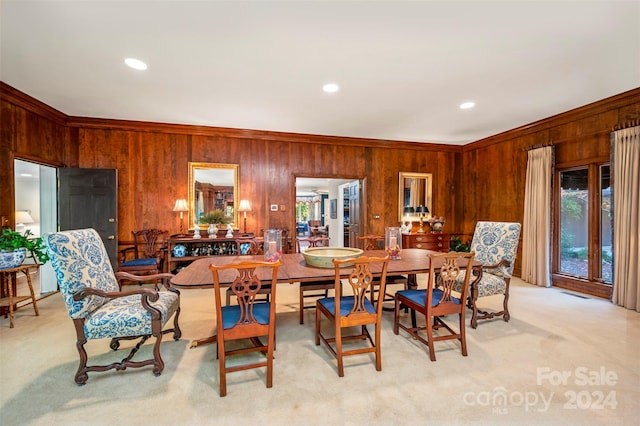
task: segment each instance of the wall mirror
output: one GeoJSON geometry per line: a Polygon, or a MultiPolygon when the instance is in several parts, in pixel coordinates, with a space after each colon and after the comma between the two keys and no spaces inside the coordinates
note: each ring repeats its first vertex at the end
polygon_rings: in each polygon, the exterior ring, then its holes
{"type": "Polygon", "coordinates": [[[237,210],[239,193],[239,166],[235,164],[203,163],[189,161],[188,201],[189,205],[189,228],[193,228],[196,223],[202,228],[208,227],[202,220],[204,216],[209,214],[216,210],[221,210],[225,218],[237,229],[239,225],[239,214],[237,210]]]}
{"type": "Polygon", "coordinates": [[[432,174],[422,173],[400,172],[399,175],[398,221],[412,220],[403,214],[405,207],[409,207],[426,206],[430,212],[423,218],[427,219],[431,217],[433,211],[432,206],[432,174]]]}

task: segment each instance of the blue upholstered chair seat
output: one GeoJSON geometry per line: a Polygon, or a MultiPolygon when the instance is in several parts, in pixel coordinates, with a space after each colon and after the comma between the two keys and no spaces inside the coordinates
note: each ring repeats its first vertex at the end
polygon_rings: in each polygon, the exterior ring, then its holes
{"type": "MultiPolygon", "coordinates": [[[[426,302],[426,289],[419,290],[411,289],[413,290],[404,290],[398,291],[399,294],[420,306],[424,307],[426,302]]],[[[439,289],[434,289],[433,291],[432,306],[436,306],[439,304],[443,294],[443,291],[439,289]]],[[[460,300],[458,298],[452,297],[453,302],[456,304],[460,304],[460,300]]]]}
{"type": "MultiPolygon", "coordinates": [[[[225,329],[229,329],[235,326],[239,319],[241,311],[239,305],[231,305],[222,307],[223,327],[225,329]]],[[[256,320],[260,324],[265,325],[269,324],[270,308],[270,304],[262,302],[253,304],[253,314],[256,320]]]]}
{"type": "MultiPolygon", "coordinates": [[[[340,298],[340,315],[344,316],[348,315],[353,307],[354,301],[354,296],[344,296],[340,298]]],[[[319,299],[319,303],[321,304],[330,312],[335,316],[335,299],[336,298],[332,297],[325,298],[319,299]]],[[[369,314],[376,314],[376,309],[371,303],[369,299],[365,299],[364,304],[365,308],[369,314]]]]}
{"type": "Polygon", "coordinates": [[[157,259],[155,258],[140,258],[136,259],[133,259],[129,261],[124,262],[120,264],[120,267],[124,267],[145,266],[156,266],[157,264],[157,259]]]}
{"type": "MultiPolygon", "coordinates": [[[[96,339],[129,336],[152,335],[151,314],[142,307],[140,295],[133,295],[110,300],[85,317],[84,328],[86,339],[96,339]]],[[[159,292],[159,300],[150,304],[161,312],[161,320],[163,327],[169,318],[175,313],[179,306],[179,298],[177,294],[166,292],[159,292]]]]}

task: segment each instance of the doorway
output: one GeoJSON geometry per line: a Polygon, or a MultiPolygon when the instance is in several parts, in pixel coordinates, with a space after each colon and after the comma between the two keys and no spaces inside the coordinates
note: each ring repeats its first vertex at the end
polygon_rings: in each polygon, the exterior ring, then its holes
{"type": "MultiPolygon", "coordinates": [[[[56,231],[57,219],[56,168],[27,161],[14,159],[14,185],[15,193],[14,202],[16,213],[16,218],[23,217],[22,221],[16,223],[16,231],[23,233],[28,229],[33,236],[39,237],[46,233],[56,231]]],[[[57,290],[57,281],[51,263],[44,264],[32,278],[37,299],[57,290]]]]}
{"type": "Polygon", "coordinates": [[[362,232],[360,225],[362,221],[359,207],[363,200],[361,195],[362,181],[356,178],[335,178],[295,177],[296,210],[296,235],[301,237],[310,233],[311,228],[319,223],[323,226],[328,228],[328,235],[330,239],[330,245],[334,247],[357,247],[359,242],[357,238],[362,232]],[[350,195],[349,186],[358,188],[359,192],[356,196],[350,195]],[[352,203],[357,203],[355,207],[352,203]]]}

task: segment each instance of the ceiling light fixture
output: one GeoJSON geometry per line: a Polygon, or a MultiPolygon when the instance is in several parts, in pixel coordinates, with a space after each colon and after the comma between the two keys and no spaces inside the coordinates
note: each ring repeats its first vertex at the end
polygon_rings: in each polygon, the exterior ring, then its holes
{"type": "Polygon", "coordinates": [[[125,64],[134,69],[139,70],[146,70],[147,68],[147,64],[142,61],[138,59],[132,58],[127,58],[124,60],[125,64]]]}
{"type": "Polygon", "coordinates": [[[469,109],[474,107],[475,106],[475,102],[473,102],[469,101],[471,102],[466,102],[462,103],[459,107],[461,109],[469,109]]]}
{"type": "Polygon", "coordinates": [[[329,93],[334,93],[338,91],[339,90],[339,86],[337,84],[333,83],[330,83],[323,85],[323,91],[329,93]]]}

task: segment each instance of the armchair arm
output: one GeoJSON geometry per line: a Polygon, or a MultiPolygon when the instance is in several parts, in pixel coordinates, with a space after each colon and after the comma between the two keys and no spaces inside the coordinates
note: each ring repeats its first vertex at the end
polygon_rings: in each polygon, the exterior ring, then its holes
{"type": "Polygon", "coordinates": [[[146,295],[152,298],[152,301],[158,300],[158,295],[156,290],[145,288],[139,288],[131,290],[126,291],[114,292],[107,292],[94,288],[86,287],[77,291],[73,295],[73,300],[78,301],[91,295],[94,295],[110,299],[114,299],[128,296],[137,294],[146,295]]]}
{"type": "Polygon", "coordinates": [[[496,264],[492,265],[484,265],[482,266],[483,270],[499,270],[501,274],[505,276],[505,277],[509,277],[509,275],[506,270],[510,265],[511,264],[509,260],[503,259],[501,261],[496,264]]]}
{"type": "Polygon", "coordinates": [[[119,250],[119,255],[120,263],[124,263],[127,259],[127,255],[130,251],[131,252],[135,253],[135,247],[131,246],[133,247],[129,247],[119,250]]]}
{"type": "Polygon", "coordinates": [[[133,295],[137,294],[141,294],[141,303],[144,309],[151,314],[152,319],[159,319],[161,315],[160,311],[152,306],[149,302],[156,302],[159,298],[159,294],[157,290],[145,288],[138,288],[133,290],[117,292],[105,292],[101,290],[88,287],[82,289],[75,292],[73,296],[74,301],[78,301],[91,295],[96,295],[110,299],[114,299],[133,295]]]}
{"type": "Polygon", "coordinates": [[[157,281],[158,279],[162,280],[163,286],[168,290],[179,294],[179,291],[171,286],[170,281],[175,275],[170,273],[164,273],[149,275],[143,275],[141,276],[132,274],[125,272],[116,272],[115,275],[121,287],[121,281],[126,280],[138,282],[141,282],[153,280],[156,282],[156,290],[160,290],[157,287],[157,281]]]}

